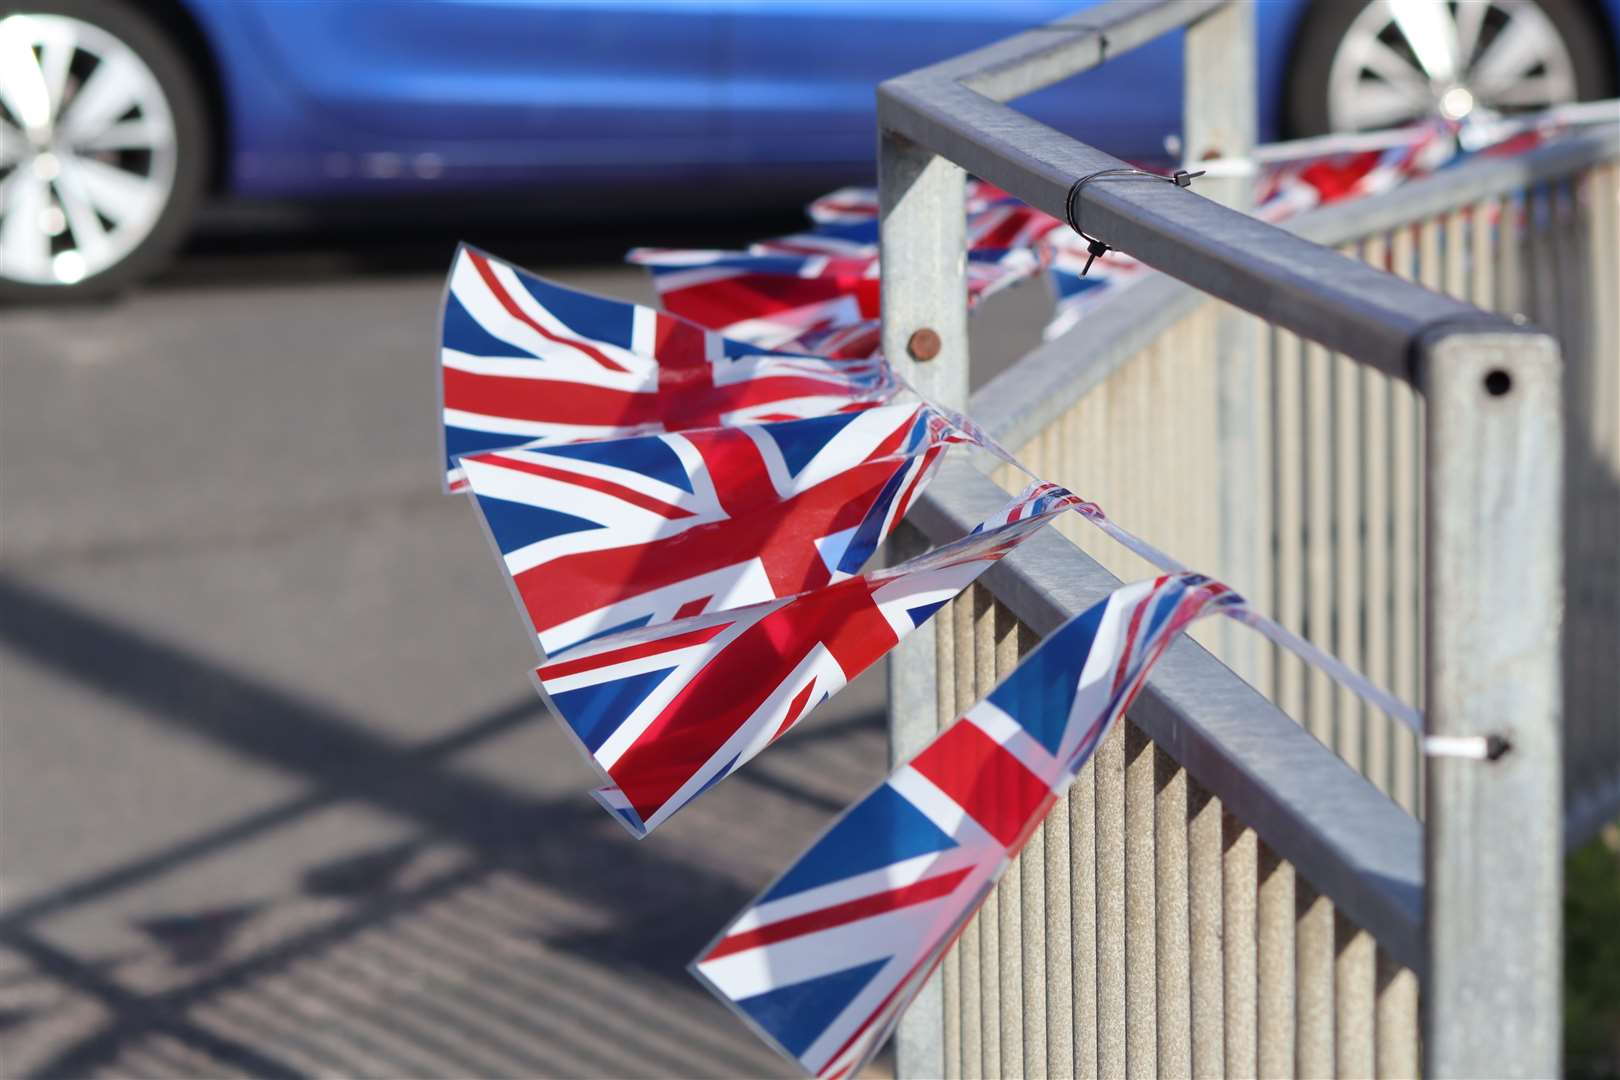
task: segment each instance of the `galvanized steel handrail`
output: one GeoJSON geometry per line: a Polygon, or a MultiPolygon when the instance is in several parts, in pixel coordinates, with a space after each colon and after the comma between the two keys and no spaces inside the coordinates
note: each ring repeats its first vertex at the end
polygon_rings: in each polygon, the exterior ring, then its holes
{"type": "MultiPolygon", "coordinates": [[[[1207,293],[1397,377],[1415,380],[1414,358],[1420,342],[1437,331],[1464,325],[1514,333],[1513,323],[1439,294],[1412,288],[1361,263],[1173,185],[1098,182],[1078,192],[1075,204],[1089,234],[1207,293]]],[[[1109,54],[1209,15],[1223,4],[1166,0],[1144,4],[1113,0],[1084,15],[882,83],[878,90],[879,127],[944,157],[1060,219],[1067,219],[1070,192],[1078,180],[1105,169],[1129,167],[1122,160],[1074,140],[986,95],[980,87],[1001,98],[1026,93],[1099,65],[1109,54]],[[1031,72],[1021,79],[1011,76],[1019,64],[1031,72]],[[983,64],[993,65],[987,74],[975,74],[983,64]]]]}
{"type": "MultiPolygon", "coordinates": [[[[1085,322],[1042,344],[972,394],[968,411],[984,429],[1010,447],[1023,445],[1167,329],[1208,299],[1197,289],[1168,275],[1141,282],[1087,315],[1085,322]]],[[[1413,181],[1385,193],[1314,209],[1280,227],[1321,245],[1338,245],[1517,191],[1536,183],[1565,177],[1597,163],[1620,160],[1620,126],[1619,122],[1578,133],[1519,155],[1477,158],[1460,167],[1413,181]]]]}

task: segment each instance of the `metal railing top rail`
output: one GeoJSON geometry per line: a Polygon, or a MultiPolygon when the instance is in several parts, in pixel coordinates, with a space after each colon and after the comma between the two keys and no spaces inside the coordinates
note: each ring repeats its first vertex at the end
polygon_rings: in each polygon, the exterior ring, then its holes
{"type": "MultiPolygon", "coordinates": [[[[1421,826],[1313,737],[1191,639],[1183,637],[1166,652],[1129,713],[1133,721],[1240,820],[1256,828],[1262,838],[1403,965],[1423,971],[1423,852],[1421,826]]],[[[1055,529],[1046,529],[986,572],[984,581],[1017,618],[1043,637],[1121,584],[1055,529]]],[[[907,519],[935,542],[960,536],[1006,503],[1006,492],[966,462],[946,463],[907,519]]]]}
{"type": "Polygon", "coordinates": [[[1220,9],[1227,0],[1133,0],[1127,3],[1105,3],[901,76],[954,81],[995,102],[1004,102],[1032,93],[1085,70],[1101,65],[1110,56],[1126,52],[1220,9]]]}
{"type": "Polygon", "coordinates": [[[1461,329],[1512,334],[1524,331],[1508,320],[1449,297],[1424,290],[1172,184],[1101,181],[1073,190],[1080,179],[1126,164],[1003,105],[1000,101],[1062,80],[1167,30],[1191,24],[1224,6],[1214,0],[1111,0],[1081,14],[884,83],[878,89],[879,127],[946,158],[1060,219],[1069,220],[1070,201],[1085,232],[1203,291],[1398,378],[1416,382],[1418,349],[1429,336],[1461,329]]]}
{"type": "Polygon", "coordinates": [[[1571,132],[1535,149],[1505,157],[1479,156],[1458,166],[1410,182],[1380,195],[1336,203],[1305,213],[1282,227],[1321,244],[1333,245],[1444,213],[1487,199],[1502,196],[1539,184],[1567,177],[1587,167],[1620,158],[1620,115],[1615,122],[1571,132]]]}
{"type": "MultiPolygon", "coordinates": [[[[1166,275],[1137,283],[1088,313],[1083,322],[1029,352],[972,394],[968,410],[985,430],[1014,449],[1023,445],[1205,299],[1195,288],[1166,275]]],[[[1282,228],[1322,245],[1338,245],[1576,173],[1585,167],[1620,158],[1620,122],[1579,132],[1524,153],[1502,158],[1482,157],[1380,194],[1318,208],[1284,224],[1282,228]]]]}

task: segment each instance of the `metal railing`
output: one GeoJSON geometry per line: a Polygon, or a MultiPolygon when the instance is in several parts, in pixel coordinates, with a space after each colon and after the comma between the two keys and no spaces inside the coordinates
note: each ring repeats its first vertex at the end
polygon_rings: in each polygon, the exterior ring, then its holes
{"type": "MultiPolygon", "coordinates": [[[[924,1077],[1186,1075],[1416,1075],[1418,1048],[1417,969],[1422,963],[1422,836],[1418,824],[1191,640],[1170,648],[1125,723],[1114,730],[989,898],[904,1021],[898,1036],[899,1075],[924,1077]]],[[[1054,530],[1031,539],[931,620],[930,655],[896,657],[897,699],[914,739],[945,725],[985,693],[1039,639],[1119,583],[1054,530]],[[926,681],[933,700],[915,701],[926,681]]],[[[1006,500],[996,483],[962,465],[944,469],[910,517],[906,542],[961,534],[1006,500]]]]}
{"type": "MultiPolygon", "coordinates": [[[[1412,475],[1376,487],[1412,508],[1398,543],[1411,559],[1374,569],[1415,612],[1402,622],[1389,611],[1389,662],[1408,664],[1432,734],[1507,737],[1513,748],[1498,761],[1428,760],[1426,818],[1420,823],[1193,641],[1176,645],[1138,704],[985,907],[900,1027],[901,1075],[1413,1074],[1421,1047],[1428,1074],[1548,1075],[1557,1070],[1562,449],[1558,347],[1554,339],[1167,184],[1075,182],[1121,163],[1000,104],[1079,72],[1170,29],[1186,27],[1188,158],[1243,156],[1252,137],[1252,6],[1214,2],[1115,2],[885,84],[880,90],[884,351],[920,392],[951,407],[968,404],[961,205],[968,171],[1061,218],[1073,209],[1088,233],[1166,273],[1088,316],[1081,335],[1039,351],[974,399],[972,412],[1048,478],[1067,483],[1196,567],[1215,569],[1252,539],[1266,483],[1295,437],[1320,441],[1321,389],[1269,431],[1256,421],[1277,380],[1327,380],[1326,415],[1337,415],[1333,388],[1376,384],[1391,401],[1383,440],[1411,439],[1412,475]],[[1179,507],[1197,507],[1207,528],[1201,543],[1152,531],[1179,507]],[[1062,473],[1085,446],[1106,461],[1099,490],[1062,473]],[[1293,336],[1346,359],[1344,370],[1295,358],[1293,336]],[[940,336],[937,359],[914,362],[906,346],[922,328],[940,336]],[[1116,402],[1141,422],[1112,427],[1094,414],[1116,402]],[[1254,349],[1255,316],[1282,347],[1254,349]],[[1424,973],[1421,1041],[1415,971],[1424,973]]],[[[908,641],[891,664],[892,751],[903,760],[1006,671],[1027,647],[1115,580],[1062,536],[1039,536],[908,641]]],[[[959,535],[1003,496],[988,477],[943,473],[915,512],[911,546],[959,535]]],[[[1347,488],[1305,489],[1306,507],[1271,535],[1330,536],[1347,488]]],[[[1265,657],[1237,631],[1206,636],[1257,682],[1265,657]]],[[[1310,620],[1313,635],[1359,607],[1337,580],[1310,620]]],[[[1356,454],[1329,436],[1335,470],[1356,454]]],[[[1292,559],[1274,543],[1255,566],[1292,559]]]]}
{"type": "MultiPolygon", "coordinates": [[[[1089,494],[1135,530],[1231,583],[1284,623],[1416,704],[1422,702],[1421,582],[1423,401],[1407,385],[1240,315],[1242,342],[1255,358],[1246,432],[1263,464],[1251,483],[1234,491],[1221,483],[1221,462],[1246,447],[1224,443],[1207,403],[1217,399],[1216,329],[1232,310],[1169,278],[1115,299],[1068,335],[1035,351],[972,398],[969,411],[1041,475],[1089,494]],[[1224,545],[1223,516],[1248,527],[1224,545]]],[[[1620,294],[1620,123],[1510,158],[1484,158],[1378,196],[1317,211],[1290,224],[1290,229],[1432,289],[1548,327],[1561,342],[1565,358],[1566,474],[1565,843],[1572,847],[1620,807],[1620,562],[1620,307],[1602,299],[1620,294]]],[[[1410,811],[1421,810],[1422,770],[1413,735],[1283,652],[1253,638],[1205,628],[1197,635],[1225,661],[1410,811]]],[[[1145,563],[1077,521],[1068,535],[1121,578],[1143,575],[1145,563]]],[[[1021,487],[1022,477],[1006,470],[1004,484],[1021,487]]]]}

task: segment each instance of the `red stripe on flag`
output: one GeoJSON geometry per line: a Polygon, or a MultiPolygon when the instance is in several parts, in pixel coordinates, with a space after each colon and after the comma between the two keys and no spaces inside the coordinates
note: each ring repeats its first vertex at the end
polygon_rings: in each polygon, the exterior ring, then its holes
{"type": "MultiPolygon", "coordinates": [[[[926,963],[931,971],[941,962],[945,954],[960,936],[969,919],[962,917],[958,921],[955,929],[948,940],[943,943],[931,957],[927,953],[900,978],[878,1005],[869,1011],[865,1019],[836,1051],[828,1058],[829,1062],[838,1061],[850,1048],[884,1012],[897,995],[901,993],[926,963]]],[[[852,1063],[832,1076],[836,1077],[848,1072],[852,1063]]],[[[985,894],[980,892],[980,903],[985,894]]]]}
{"type": "Polygon", "coordinates": [[[670,520],[676,520],[696,516],[693,512],[653,498],[626,486],[586,474],[555,468],[530,461],[492,454],[468,459],[484,464],[493,465],[568,483],[609,495],[670,520]]]}
{"type": "Polygon", "coordinates": [[[762,927],[725,937],[702,961],[707,962],[740,952],[839,926],[948,895],[974,868],[970,867],[920,881],[908,886],[860,898],[786,919],[762,927]]]}
{"type": "Polygon", "coordinates": [[[486,258],[468,249],[467,254],[491,293],[509,314],[532,328],[548,340],[576,348],[602,366],[613,371],[624,372],[629,370],[586,342],[561,336],[546,329],[519,307],[495,275],[486,258]]]}
{"type": "Polygon", "coordinates": [[[470,372],[447,365],[442,370],[445,408],[472,414],[547,423],[599,427],[630,427],[653,423],[660,419],[659,401],[650,386],[641,392],[562,379],[534,379],[517,376],[470,372]]]}
{"type": "Polygon", "coordinates": [[[976,821],[1007,848],[1020,843],[1036,813],[1053,797],[1049,785],[1031,772],[1009,752],[972,723],[958,721],[910,763],[914,768],[966,811],[976,821]]]}
{"type": "Polygon", "coordinates": [[[537,671],[542,680],[558,678],[707,642],[732,624],[723,622],[716,625],[611,651],[559,662],[542,667],[537,671]]]}
{"type": "MultiPolygon", "coordinates": [[[[764,375],[721,386],[679,378],[692,370],[675,368],[673,377],[661,379],[662,395],[646,390],[627,390],[565,380],[536,379],[470,372],[446,365],[442,370],[445,408],[472,414],[563,425],[628,428],[657,423],[667,430],[718,426],[725,415],[745,409],[804,398],[824,397],[847,398],[858,391],[840,374],[818,375],[797,373],[764,375]]],[[[875,401],[842,405],[838,411],[856,411],[880,404],[875,401]]],[[[799,413],[780,413],[775,419],[798,419],[799,413]]]]}
{"type": "Polygon", "coordinates": [[[678,609],[674,618],[678,620],[701,614],[713,596],[705,596],[688,601],[678,609]]]}
{"type": "Polygon", "coordinates": [[[644,820],[648,819],[687,782],[695,768],[712,757],[763,705],[785,672],[794,668],[819,644],[827,647],[850,680],[888,652],[898,638],[871,597],[878,586],[868,579],[857,577],[802,595],[759,619],[709,659],[612,766],[609,773],[644,820]]]}
{"type": "Polygon", "coordinates": [[[783,721],[773,735],[772,742],[781,737],[797,720],[804,710],[815,687],[815,680],[813,676],[791,702],[783,721]]]}
{"type": "Polygon", "coordinates": [[[1128,625],[1126,637],[1116,669],[1111,688],[1112,693],[1117,694],[1123,685],[1129,661],[1133,653],[1144,613],[1157,594],[1157,590],[1168,580],[1167,576],[1162,575],[1155,579],[1152,590],[1145,599],[1137,604],[1133,611],[1128,625]]]}

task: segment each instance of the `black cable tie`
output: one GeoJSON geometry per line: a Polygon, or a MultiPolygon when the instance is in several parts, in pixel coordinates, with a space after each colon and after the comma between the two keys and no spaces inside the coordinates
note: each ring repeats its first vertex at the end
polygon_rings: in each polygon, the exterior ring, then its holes
{"type": "Polygon", "coordinates": [[[1088,258],[1080,276],[1085,277],[1096,259],[1112,249],[1107,243],[1085,232],[1081,225],[1079,213],[1079,196],[1085,185],[1097,179],[1110,177],[1151,179],[1170,183],[1181,189],[1189,188],[1193,180],[1206,174],[1203,170],[1192,172],[1182,169],[1169,176],[1154,173],[1132,167],[1122,166],[1098,170],[1077,179],[1071,186],[1067,195],[1065,205],[1067,224],[1080,236],[1088,242],[1088,258]]]}

